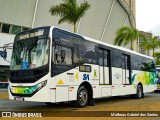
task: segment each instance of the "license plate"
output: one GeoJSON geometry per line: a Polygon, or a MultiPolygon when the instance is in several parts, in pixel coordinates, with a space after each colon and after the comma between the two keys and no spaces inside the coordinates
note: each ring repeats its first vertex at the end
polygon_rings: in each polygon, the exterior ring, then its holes
{"type": "Polygon", "coordinates": [[[15,100],[18,101],[24,101],[24,98],[22,97],[15,97],[15,100]]]}

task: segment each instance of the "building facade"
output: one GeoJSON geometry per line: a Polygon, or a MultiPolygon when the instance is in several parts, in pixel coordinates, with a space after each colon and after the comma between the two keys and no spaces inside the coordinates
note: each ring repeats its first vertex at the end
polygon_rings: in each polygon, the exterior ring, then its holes
{"type": "MultiPolygon", "coordinates": [[[[140,36],[137,41],[137,52],[138,52],[145,55],[150,56],[152,57],[153,55],[153,50],[146,50],[142,47],[144,46],[141,46],[141,43],[143,39],[144,38],[140,36]]],[[[139,33],[145,36],[147,40],[148,39],[149,40],[154,37],[152,33],[153,32],[149,32],[139,31],[139,33]]],[[[155,52],[160,52],[160,49],[159,48],[155,48],[154,51],[155,52]]],[[[160,36],[154,36],[158,39],[156,40],[160,40],[160,36]]]]}
{"type": "MultiPolygon", "coordinates": [[[[2,51],[4,44],[13,43],[15,35],[16,34],[24,30],[41,26],[54,26],[62,28],[70,31],[73,32],[73,25],[67,23],[59,24],[58,26],[58,21],[59,17],[57,16],[51,16],[49,12],[49,8],[53,5],[57,5],[64,1],[62,0],[8,0],[0,0],[0,35],[0,51],[2,51]]],[[[124,26],[130,26],[135,27],[135,0],[87,0],[87,1],[91,6],[84,16],[80,20],[77,24],[77,33],[89,37],[106,42],[112,44],[113,44],[114,39],[116,30],[121,27],[124,26]]],[[[7,79],[7,74],[9,69],[9,65],[10,63],[4,60],[0,56],[0,82],[2,82],[7,79]]],[[[7,60],[10,61],[12,49],[7,49],[7,60]]],[[[76,0],[79,4],[85,0],[76,0]]]]}
{"type": "MultiPolygon", "coordinates": [[[[138,45],[137,50],[138,52],[145,55],[151,56],[151,52],[149,50],[145,50],[141,44],[143,39],[144,38],[140,36],[137,41],[137,47],[138,45]]],[[[139,33],[143,35],[148,39],[150,39],[152,37],[152,33],[150,32],[139,31],[139,33]]]]}

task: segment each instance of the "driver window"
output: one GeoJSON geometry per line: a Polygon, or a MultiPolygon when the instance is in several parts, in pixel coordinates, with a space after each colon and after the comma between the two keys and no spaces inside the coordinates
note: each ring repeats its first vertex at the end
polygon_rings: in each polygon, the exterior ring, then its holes
{"type": "Polygon", "coordinates": [[[66,47],[62,47],[57,45],[55,51],[55,64],[57,65],[59,65],[66,66],[64,65],[68,66],[72,65],[72,52],[71,48],[66,47]],[[65,58],[63,58],[61,54],[63,50],[64,52],[65,50],[65,58]]]}

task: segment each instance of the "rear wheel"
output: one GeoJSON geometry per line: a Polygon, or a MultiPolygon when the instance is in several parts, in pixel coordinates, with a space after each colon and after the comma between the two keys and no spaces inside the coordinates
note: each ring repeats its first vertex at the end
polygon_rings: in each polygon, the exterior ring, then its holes
{"type": "Polygon", "coordinates": [[[54,106],[55,104],[56,103],[46,102],[44,103],[48,106],[54,106]]]}
{"type": "Polygon", "coordinates": [[[89,99],[88,91],[87,90],[84,86],[80,86],[80,88],[78,90],[77,97],[77,101],[76,99],[75,105],[78,107],[83,107],[87,106],[89,99]]]}
{"type": "Polygon", "coordinates": [[[143,89],[141,85],[138,85],[137,88],[137,95],[136,93],[135,98],[139,99],[143,98],[143,89]]]}

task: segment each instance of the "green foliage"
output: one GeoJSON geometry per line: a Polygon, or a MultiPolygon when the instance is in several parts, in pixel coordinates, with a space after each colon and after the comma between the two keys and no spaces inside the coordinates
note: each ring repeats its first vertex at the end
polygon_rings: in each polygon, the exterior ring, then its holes
{"type": "Polygon", "coordinates": [[[156,61],[156,65],[160,65],[160,52],[155,52],[154,55],[154,57],[156,61]]]}
{"type": "Polygon", "coordinates": [[[48,11],[52,14],[50,15],[59,15],[60,17],[59,22],[58,20],[58,24],[60,24],[64,22],[67,22],[74,25],[74,32],[76,32],[76,24],[80,19],[80,18],[84,16],[85,12],[89,9],[90,5],[86,2],[88,1],[86,1],[80,4],[82,5],[78,6],[76,0],[64,0],[64,3],[62,3],[58,5],[54,6],[56,5],[51,6],[50,10],[48,11]]]}
{"type": "Polygon", "coordinates": [[[146,62],[142,63],[141,70],[144,71],[149,71],[153,69],[154,69],[155,65],[156,64],[152,61],[153,62],[146,62]]]}
{"type": "Polygon", "coordinates": [[[160,47],[160,40],[158,40],[156,36],[154,37],[150,36],[152,37],[147,38],[143,35],[140,36],[143,37],[142,41],[140,45],[142,47],[146,50],[152,50],[153,52],[153,58],[154,56],[155,52],[154,54],[155,49],[160,47]]]}
{"type": "Polygon", "coordinates": [[[131,27],[126,26],[119,28],[116,32],[116,36],[114,42],[114,44],[119,46],[124,45],[125,46],[129,44],[130,45],[130,49],[133,50],[133,43],[136,39],[137,40],[139,34],[137,29],[131,27]]]}

